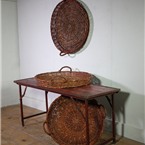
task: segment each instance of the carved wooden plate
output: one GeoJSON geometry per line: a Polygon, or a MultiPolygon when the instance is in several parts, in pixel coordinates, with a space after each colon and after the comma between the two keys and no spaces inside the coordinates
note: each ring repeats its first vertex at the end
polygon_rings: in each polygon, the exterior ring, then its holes
{"type": "Polygon", "coordinates": [[[67,54],[75,53],[77,51],[83,46],[87,39],[89,31],[89,19],[87,13],[81,4],[75,0],[63,0],[56,6],[53,12],[51,19],[51,35],[54,43],[58,50],[60,50],[60,56],[67,54]]]}

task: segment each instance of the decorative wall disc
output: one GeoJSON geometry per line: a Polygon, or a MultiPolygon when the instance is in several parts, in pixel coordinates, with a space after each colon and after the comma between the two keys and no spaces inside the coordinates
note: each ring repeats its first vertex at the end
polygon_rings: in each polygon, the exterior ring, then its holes
{"type": "Polygon", "coordinates": [[[87,13],[81,4],[75,0],[63,0],[56,6],[53,12],[51,19],[51,35],[54,43],[58,50],[61,50],[60,55],[63,56],[63,55],[73,53],[79,50],[84,44],[85,43],[88,36],[89,30],[89,21],[87,13]]]}

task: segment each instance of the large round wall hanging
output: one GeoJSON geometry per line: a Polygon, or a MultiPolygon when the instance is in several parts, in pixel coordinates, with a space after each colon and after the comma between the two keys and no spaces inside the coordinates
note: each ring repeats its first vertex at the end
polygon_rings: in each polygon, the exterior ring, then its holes
{"type": "MultiPolygon", "coordinates": [[[[76,104],[75,105],[71,98],[63,96],[61,96],[56,99],[53,102],[49,108],[49,109],[46,116],[46,120],[43,124],[43,128],[45,132],[49,135],[60,145],[86,145],[86,123],[82,115],[83,114],[85,117],[85,102],[81,100],[77,100],[77,99],[74,100],[76,104]],[[80,110],[82,113],[82,114],[81,115],[80,110]]],[[[107,112],[104,106],[100,104],[95,100],[90,100],[88,103],[88,112],[89,132],[89,139],[90,145],[94,145],[100,138],[101,137],[104,130],[105,116],[106,118],[107,112]],[[104,113],[102,107],[104,108],[105,114],[104,113]]]]}
{"type": "Polygon", "coordinates": [[[54,43],[58,50],[60,50],[60,56],[62,56],[66,54],[69,54],[77,52],[78,50],[82,48],[82,47],[85,43],[87,39],[89,31],[89,19],[87,13],[81,4],[75,0],[63,0],[56,6],[53,12],[51,19],[51,35],[54,43]]]}

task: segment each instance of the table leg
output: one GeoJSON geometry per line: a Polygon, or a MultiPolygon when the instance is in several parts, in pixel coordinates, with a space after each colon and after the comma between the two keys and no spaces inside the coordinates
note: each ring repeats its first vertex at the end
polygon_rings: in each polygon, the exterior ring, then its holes
{"type": "Polygon", "coordinates": [[[89,145],[89,129],[88,116],[88,102],[89,101],[85,100],[85,107],[86,121],[86,133],[87,145],[89,145]]]}
{"type": "Polygon", "coordinates": [[[26,119],[40,115],[44,114],[48,112],[48,102],[47,97],[48,91],[45,91],[45,95],[46,107],[46,111],[44,112],[39,113],[24,117],[23,112],[23,104],[22,99],[25,95],[27,88],[27,87],[26,85],[23,95],[22,92],[21,85],[19,85],[19,89],[20,103],[21,117],[22,126],[24,126],[24,119],[26,119]]]}
{"type": "Polygon", "coordinates": [[[19,85],[19,90],[20,102],[20,106],[21,114],[21,118],[22,126],[24,126],[24,120],[23,117],[24,119],[23,114],[23,106],[22,99],[23,95],[22,94],[21,85],[19,85]]]}
{"type": "Polygon", "coordinates": [[[112,123],[113,137],[113,143],[117,142],[116,141],[116,137],[115,128],[115,115],[114,111],[115,113],[114,100],[114,93],[112,96],[112,123]]]}
{"type": "Polygon", "coordinates": [[[47,97],[48,91],[45,91],[45,96],[46,108],[47,113],[48,111],[48,101],[47,97]]]}

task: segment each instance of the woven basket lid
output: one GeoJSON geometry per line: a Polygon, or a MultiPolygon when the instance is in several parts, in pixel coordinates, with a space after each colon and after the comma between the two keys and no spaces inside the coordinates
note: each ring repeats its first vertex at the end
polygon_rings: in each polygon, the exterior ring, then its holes
{"type": "Polygon", "coordinates": [[[57,48],[57,49],[61,51],[60,54],[62,56],[66,54],[70,54],[75,52],[79,50],[84,44],[85,43],[88,36],[89,30],[89,21],[87,13],[81,4],[75,0],[63,0],[56,6],[53,12],[51,19],[51,35],[54,43],[57,48]]]}
{"type": "MultiPolygon", "coordinates": [[[[61,96],[54,100],[54,101],[51,105],[48,112],[46,117],[47,129],[49,133],[54,140],[61,145],[68,145],[72,144],[76,145],[77,144],[82,145],[86,145],[86,123],[80,112],[78,110],[72,100],[68,97],[61,96]]],[[[104,128],[104,121],[107,113],[105,107],[105,117],[104,115],[102,107],[98,103],[96,100],[93,100],[89,102],[88,107],[88,109],[89,131],[90,145],[92,145],[96,143],[100,138],[103,132],[104,128]]],[[[84,101],[79,100],[75,100],[76,103],[78,107],[79,107],[85,117],[85,105],[84,101]]]]}

